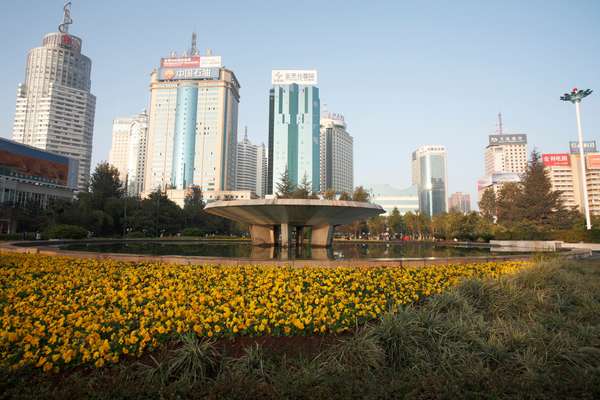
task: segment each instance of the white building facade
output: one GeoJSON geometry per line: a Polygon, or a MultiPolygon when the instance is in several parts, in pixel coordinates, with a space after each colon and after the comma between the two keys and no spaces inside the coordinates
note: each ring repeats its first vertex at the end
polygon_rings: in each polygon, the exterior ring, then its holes
{"type": "Polygon", "coordinates": [[[113,121],[112,138],[111,148],[109,154],[109,163],[118,169],[121,181],[124,185],[129,196],[139,196],[144,190],[144,175],[145,171],[148,129],[148,115],[145,111],[133,117],[118,118],[113,121]]]}
{"type": "Polygon", "coordinates": [[[505,183],[513,183],[520,182],[521,175],[526,171],[528,164],[528,154],[527,135],[518,133],[505,133],[502,126],[502,121],[501,114],[499,114],[499,121],[496,133],[488,136],[488,144],[486,147],[484,155],[485,159],[485,175],[478,180],[478,199],[480,200],[487,189],[492,188],[496,194],[500,190],[505,183]]]}
{"type": "Polygon", "coordinates": [[[415,213],[419,211],[419,204],[418,189],[415,185],[405,189],[399,189],[387,184],[370,185],[370,191],[372,194],[371,201],[376,204],[380,205],[384,208],[385,212],[384,216],[389,216],[396,208],[403,215],[409,212],[415,213]]]}
{"type": "Polygon", "coordinates": [[[266,161],[265,145],[255,145],[250,142],[247,136],[247,132],[245,132],[243,140],[237,144],[236,177],[236,190],[240,191],[247,190],[252,192],[259,197],[264,197],[265,193],[266,161]]]}
{"type": "Polygon", "coordinates": [[[337,193],[352,193],[354,188],[353,169],[353,138],[347,131],[347,127],[343,115],[328,112],[321,115],[320,124],[320,173],[321,193],[331,189],[337,193]]]}
{"type": "Polygon", "coordinates": [[[542,160],[552,185],[552,191],[561,191],[561,198],[566,207],[572,209],[576,209],[583,213],[584,211],[583,180],[587,183],[590,214],[597,216],[600,215],[600,154],[597,150],[595,141],[584,142],[585,160],[585,171],[581,171],[581,162],[578,147],[571,146],[571,153],[555,153],[542,155],[542,160]]]}
{"type": "Polygon", "coordinates": [[[76,159],[79,165],[77,186],[79,190],[86,190],[89,182],[96,98],[91,93],[91,60],[81,53],[83,40],[68,33],[68,26],[71,22],[68,6],[65,8],[65,20],[57,32],[48,34],[44,37],[42,46],[31,49],[28,53],[25,82],[19,85],[17,92],[16,109],[12,138],[18,142],[76,159]]]}
{"type": "Polygon", "coordinates": [[[145,187],[146,191],[173,189],[184,190],[191,186],[199,186],[203,192],[230,190],[235,189],[237,130],[239,95],[240,86],[234,73],[221,65],[221,57],[208,55],[202,57],[192,45],[191,53],[162,59],[160,68],[152,73],[150,89],[151,93],[149,117],[145,187]]]}

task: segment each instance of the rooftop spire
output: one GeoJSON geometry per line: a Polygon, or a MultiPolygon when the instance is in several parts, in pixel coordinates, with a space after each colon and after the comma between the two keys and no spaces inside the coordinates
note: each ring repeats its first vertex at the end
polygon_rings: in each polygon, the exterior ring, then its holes
{"type": "Polygon", "coordinates": [[[64,6],[63,9],[63,21],[59,26],[58,28],[59,32],[64,33],[68,33],[69,27],[73,22],[70,12],[71,6],[71,1],[67,0],[65,0],[64,6]]]}
{"type": "Polygon", "coordinates": [[[248,141],[247,130],[247,126],[245,126],[244,139],[244,141],[248,141]]]}
{"type": "Polygon", "coordinates": [[[197,46],[197,35],[194,31],[192,34],[192,41],[191,46],[190,55],[194,56],[199,54],[197,46]]]}
{"type": "Polygon", "coordinates": [[[500,113],[498,113],[498,125],[497,132],[499,135],[503,135],[503,129],[502,114],[500,113]]]}

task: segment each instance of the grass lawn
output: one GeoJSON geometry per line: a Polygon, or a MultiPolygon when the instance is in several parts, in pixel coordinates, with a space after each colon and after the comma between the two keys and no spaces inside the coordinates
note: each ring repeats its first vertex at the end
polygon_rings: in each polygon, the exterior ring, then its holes
{"type": "Polygon", "coordinates": [[[600,398],[600,261],[552,261],[541,262],[516,274],[494,279],[472,278],[411,305],[403,305],[376,321],[359,327],[349,334],[303,337],[219,339],[210,341],[189,335],[140,358],[132,358],[100,368],[79,367],[53,374],[44,374],[39,369],[23,368],[16,371],[0,371],[0,398],[100,398],[267,398],[321,399],[376,398],[454,399],[461,398],[566,398],[589,399],[600,398]]]}

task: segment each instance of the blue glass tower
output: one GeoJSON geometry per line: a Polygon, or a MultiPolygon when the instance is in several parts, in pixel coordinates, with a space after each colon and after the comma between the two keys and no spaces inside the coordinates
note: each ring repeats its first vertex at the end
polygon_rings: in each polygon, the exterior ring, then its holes
{"type": "Polygon", "coordinates": [[[305,85],[293,83],[287,84],[275,84],[270,94],[269,121],[269,182],[267,189],[268,193],[273,194],[276,190],[276,186],[287,168],[291,182],[297,185],[306,177],[311,183],[313,192],[318,192],[320,188],[320,108],[319,89],[313,85],[305,85]]]}
{"type": "Polygon", "coordinates": [[[198,98],[198,85],[193,83],[181,84],[177,89],[177,96],[172,166],[172,173],[171,182],[175,189],[184,189],[193,183],[194,173],[195,144],[198,98]]]}

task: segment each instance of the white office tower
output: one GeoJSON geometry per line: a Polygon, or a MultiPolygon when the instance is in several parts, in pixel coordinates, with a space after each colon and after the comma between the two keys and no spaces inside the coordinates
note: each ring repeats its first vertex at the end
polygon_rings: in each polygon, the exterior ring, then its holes
{"type": "Polygon", "coordinates": [[[112,138],[112,142],[109,157],[109,163],[114,166],[119,170],[120,179],[123,183],[129,196],[139,196],[144,190],[144,175],[146,159],[146,152],[148,129],[148,114],[144,111],[134,117],[118,118],[113,121],[112,138]]]}
{"type": "Polygon", "coordinates": [[[495,134],[489,136],[488,145],[485,150],[485,176],[478,181],[478,194],[479,200],[487,188],[493,188],[495,192],[498,192],[504,183],[520,181],[520,176],[526,171],[528,160],[527,135],[523,134],[512,134],[504,132],[502,121],[502,115],[498,113],[498,125],[495,134]]]}
{"type": "Polygon", "coordinates": [[[350,193],[354,190],[353,171],[353,138],[346,130],[346,125],[343,115],[327,112],[321,113],[320,124],[320,174],[321,192],[328,190],[333,190],[337,193],[350,193]]]}
{"type": "Polygon", "coordinates": [[[72,21],[70,14],[70,2],[64,6],[64,19],[57,32],[49,33],[44,37],[42,46],[31,49],[28,54],[25,82],[18,86],[15,119],[12,137],[15,141],[76,159],[79,165],[77,185],[79,190],[86,190],[89,182],[96,97],[90,93],[91,83],[91,60],[81,53],[82,40],[68,33],[68,28],[72,21]]]}
{"type": "Polygon", "coordinates": [[[485,151],[485,174],[490,175],[497,173],[513,173],[520,174],[524,173],[527,168],[527,135],[523,134],[508,134],[503,131],[502,118],[501,114],[498,114],[498,127],[495,135],[489,135],[489,143],[485,151]]]}
{"type": "Polygon", "coordinates": [[[266,154],[264,145],[255,145],[250,142],[248,138],[246,129],[243,140],[237,144],[236,177],[236,190],[241,191],[248,190],[260,197],[264,197],[266,181],[266,154]]]}
{"type": "Polygon", "coordinates": [[[238,106],[240,86],[233,72],[223,67],[220,56],[200,55],[196,47],[196,39],[194,34],[190,52],[179,56],[174,54],[161,60],[160,68],[152,72],[150,88],[151,92],[145,185],[145,192],[168,189],[185,190],[193,185],[201,188],[203,192],[233,190],[235,185],[238,106]]]}

